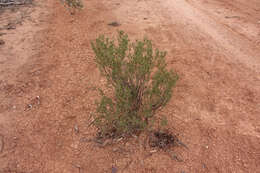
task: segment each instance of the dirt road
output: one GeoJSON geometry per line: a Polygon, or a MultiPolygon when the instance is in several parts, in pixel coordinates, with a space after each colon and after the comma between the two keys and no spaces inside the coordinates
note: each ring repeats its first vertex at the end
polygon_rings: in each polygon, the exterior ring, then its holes
{"type": "MultiPolygon", "coordinates": [[[[7,43],[0,46],[0,172],[41,172],[48,173],[95,172],[99,173],[116,171],[121,172],[158,172],[181,173],[205,172],[256,173],[260,168],[260,13],[260,0],[236,0],[232,1],[224,0],[137,0],[129,1],[125,0],[97,1],[92,0],[84,1],[85,8],[81,11],[72,16],[58,1],[48,1],[37,1],[36,6],[32,7],[24,21],[13,30],[2,29],[6,34],[0,37],[7,43]],[[125,30],[133,40],[147,35],[156,46],[168,52],[167,58],[168,66],[176,71],[180,77],[171,102],[158,115],[167,116],[170,131],[178,133],[180,138],[189,148],[178,147],[174,148],[171,154],[160,151],[149,155],[151,149],[143,147],[142,137],[110,146],[102,147],[91,141],[96,132],[94,128],[86,126],[91,122],[91,116],[95,111],[95,100],[99,98],[97,92],[92,88],[105,86],[105,80],[100,76],[93,60],[94,56],[89,43],[100,34],[115,35],[117,30],[125,30]],[[113,27],[107,24],[115,21],[119,22],[121,26],[113,27]]],[[[4,19],[4,14],[13,14],[9,12],[0,12],[0,24],[4,19]]],[[[17,11],[25,10],[24,6],[17,11]]]]}

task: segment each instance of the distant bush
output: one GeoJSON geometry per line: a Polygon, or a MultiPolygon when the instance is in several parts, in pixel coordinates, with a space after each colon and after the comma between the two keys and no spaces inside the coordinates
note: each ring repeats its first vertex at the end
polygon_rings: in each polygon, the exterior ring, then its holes
{"type": "Polygon", "coordinates": [[[71,14],[74,14],[76,9],[82,9],[84,7],[82,1],[80,0],[61,0],[61,1],[69,10],[71,14]]]}
{"type": "Polygon", "coordinates": [[[146,38],[141,41],[129,42],[128,35],[121,30],[118,34],[117,42],[103,36],[100,36],[91,44],[95,54],[95,60],[100,70],[102,75],[106,77],[107,81],[113,92],[113,96],[110,97],[101,90],[100,91],[102,97],[97,106],[97,113],[95,117],[94,125],[98,128],[101,137],[114,137],[129,134],[137,134],[146,128],[150,125],[155,114],[155,111],[165,106],[169,101],[172,95],[172,89],[178,79],[178,75],[173,72],[166,69],[166,64],[165,60],[166,52],[159,51],[158,49],[153,49],[152,42],[146,38]]]}

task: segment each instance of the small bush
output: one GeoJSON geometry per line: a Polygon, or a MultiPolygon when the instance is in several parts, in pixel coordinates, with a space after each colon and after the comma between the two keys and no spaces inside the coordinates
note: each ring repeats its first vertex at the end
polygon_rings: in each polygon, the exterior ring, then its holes
{"type": "Polygon", "coordinates": [[[80,9],[84,8],[83,7],[83,4],[81,0],[61,0],[61,1],[65,6],[66,7],[67,7],[71,14],[74,14],[75,12],[75,10],[80,9]]]}
{"type": "Polygon", "coordinates": [[[100,136],[105,137],[114,137],[129,134],[137,134],[149,126],[153,120],[156,110],[165,106],[172,96],[172,90],[178,78],[177,74],[167,70],[165,59],[166,53],[153,48],[151,41],[145,38],[141,41],[130,42],[127,34],[121,31],[118,34],[117,42],[103,36],[100,36],[92,45],[95,55],[95,60],[100,70],[102,75],[106,77],[107,81],[113,92],[113,96],[110,97],[101,90],[100,91],[102,97],[97,106],[97,113],[95,118],[94,125],[98,128],[100,136]]]}

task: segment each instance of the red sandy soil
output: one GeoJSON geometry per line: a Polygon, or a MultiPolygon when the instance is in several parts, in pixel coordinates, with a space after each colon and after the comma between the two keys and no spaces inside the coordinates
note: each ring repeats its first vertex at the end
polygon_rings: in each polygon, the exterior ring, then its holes
{"type": "Polygon", "coordinates": [[[260,0],[254,0],[162,0],[98,0],[84,0],[85,8],[74,15],[69,14],[59,1],[47,0],[38,0],[34,6],[20,7],[15,11],[6,10],[0,14],[0,28],[7,25],[14,15],[16,19],[25,11],[26,17],[12,30],[1,29],[0,32],[7,34],[0,36],[6,43],[0,46],[0,173],[106,173],[116,172],[151,173],[159,172],[184,173],[257,173],[260,169],[260,0]],[[118,29],[126,31],[132,40],[146,36],[151,39],[156,46],[168,52],[167,58],[168,66],[176,71],[180,77],[171,101],[159,114],[168,118],[168,125],[171,132],[179,134],[179,138],[189,147],[174,147],[171,152],[175,159],[170,158],[168,153],[161,150],[151,154],[149,147],[144,148],[142,136],[103,147],[90,140],[95,136],[96,129],[87,125],[92,121],[91,116],[95,111],[95,100],[99,98],[94,88],[105,86],[105,80],[100,76],[94,61],[94,56],[90,44],[99,34],[114,35],[118,29]],[[115,27],[106,25],[114,21],[120,22],[121,26],[115,27]],[[75,131],[75,125],[80,131],[75,131]]]}

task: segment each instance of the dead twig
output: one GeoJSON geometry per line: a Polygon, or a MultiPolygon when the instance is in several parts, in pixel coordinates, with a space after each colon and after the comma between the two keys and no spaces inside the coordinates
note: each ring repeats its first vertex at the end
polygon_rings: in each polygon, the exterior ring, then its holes
{"type": "Polygon", "coordinates": [[[132,158],[129,162],[128,161],[126,165],[123,169],[122,172],[128,168],[131,164],[133,161],[133,160],[132,158]]]}
{"type": "Polygon", "coordinates": [[[16,2],[2,3],[0,1],[0,6],[4,6],[15,5],[24,5],[26,3],[22,2],[16,2]]]}
{"type": "Polygon", "coordinates": [[[119,23],[115,21],[107,24],[110,26],[116,27],[120,26],[120,23],[119,23]]]}
{"type": "Polygon", "coordinates": [[[0,133],[0,153],[2,153],[4,148],[4,138],[0,133]]]}
{"type": "Polygon", "coordinates": [[[167,152],[168,156],[173,160],[177,161],[178,162],[183,162],[183,159],[179,157],[176,153],[172,152],[167,152]]]}
{"type": "Polygon", "coordinates": [[[4,8],[4,6],[19,5],[24,5],[32,3],[32,0],[0,0],[0,7],[3,6],[4,8]]]}
{"type": "Polygon", "coordinates": [[[230,18],[240,18],[240,16],[225,16],[225,18],[229,19],[230,18]]]}
{"type": "Polygon", "coordinates": [[[76,164],[74,164],[72,163],[73,166],[79,170],[79,173],[81,172],[82,167],[80,165],[76,164]]]}
{"type": "Polygon", "coordinates": [[[189,150],[188,146],[181,141],[177,138],[176,137],[175,142],[178,144],[176,145],[182,146],[188,150],[189,150]]]}

